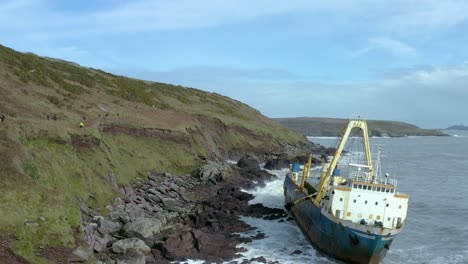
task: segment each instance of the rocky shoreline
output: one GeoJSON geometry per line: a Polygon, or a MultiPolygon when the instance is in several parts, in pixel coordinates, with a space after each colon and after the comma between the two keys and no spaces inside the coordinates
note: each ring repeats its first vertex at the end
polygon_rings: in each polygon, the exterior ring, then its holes
{"type": "MultiPolygon", "coordinates": [[[[239,233],[254,229],[240,220],[240,216],[262,217],[271,220],[287,217],[285,210],[268,208],[260,204],[248,205],[253,196],[242,191],[242,188],[253,188],[277,177],[259,168],[259,160],[254,157],[243,157],[235,164],[209,162],[191,174],[175,175],[168,173],[151,173],[147,180],[122,187],[120,191],[122,195],[107,206],[108,217],[82,203],[81,209],[83,216],[83,230],[86,241],[71,254],[68,262],[85,262],[93,259],[98,263],[124,263],[128,264],[151,263],[169,263],[173,261],[184,261],[188,259],[204,260],[209,263],[219,263],[241,257],[242,249],[237,246],[255,239],[262,239],[265,234],[259,233],[253,238],[240,237],[239,233]]],[[[254,260],[267,263],[263,257],[250,260],[244,259],[239,263],[249,263],[254,260]]]]}

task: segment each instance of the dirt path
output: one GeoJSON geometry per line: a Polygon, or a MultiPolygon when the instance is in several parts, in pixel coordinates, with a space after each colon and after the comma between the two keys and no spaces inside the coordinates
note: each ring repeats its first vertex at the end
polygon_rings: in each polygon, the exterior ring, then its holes
{"type": "Polygon", "coordinates": [[[28,263],[27,261],[20,257],[15,254],[14,253],[10,246],[13,240],[12,238],[0,238],[0,264],[24,264],[28,263]]]}

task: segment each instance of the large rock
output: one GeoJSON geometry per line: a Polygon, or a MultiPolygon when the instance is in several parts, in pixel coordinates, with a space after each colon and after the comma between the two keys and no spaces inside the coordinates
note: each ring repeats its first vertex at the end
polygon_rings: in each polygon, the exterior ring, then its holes
{"type": "Polygon", "coordinates": [[[100,234],[104,235],[109,234],[113,234],[119,232],[121,228],[122,227],[120,223],[107,220],[103,218],[101,218],[99,224],[98,230],[100,234]]]}
{"type": "Polygon", "coordinates": [[[120,255],[115,258],[116,264],[145,264],[145,255],[139,252],[132,250],[130,250],[130,251],[122,255],[120,255]]]}
{"type": "Polygon", "coordinates": [[[232,168],[226,163],[215,162],[209,161],[208,163],[194,171],[192,174],[197,178],[198,178],[203,182],[209,182],[215,184],[218,182],[224,181],[232,172],[232,168]]]}
{"type": "Polygon", "coordinates": [[[92,250],[88,249],[85,249],[81,247],[77,247],[79,248],[74,249],[72,253],[73,253],[74,257],[72,257],[72,260],[78,262],[84,262],[88,261],[91,257],[93,253],[92,250]]]}
{"type": "Polygon", "coordinates": [[[161,201],[163,201],[164,207],[168,210],[172,212],[183,213],[184,211],[183,206],[184,208],[184,204],[180,201],[172,198],[165,198],[161,201]]]}
{"type": "Polygon", "coordinates": [[[103,238],[99,237],[100,236],[95,236],[95,242],[93,248],[97,253],[104,251],[107,247],[108,242],[109,244],[109,239],[107,237],[103,238]]]}
{"type": "Polygon", "coordinates": [[[260,162],[257,157],[247,155],[243,157],[237,162],[237,166],[244,169],[254,171],[260,170],[260,162]]]}
{"type": "Polygon", "coordinates": [[[125,253],[130,250],[133,250],[142,253],[147,253],[151,251],[150,247],[147,246],[144,241],[141,240],[137,238],[128,238],[126,239],[120,240],[116,242],[112,245],[112,249],[114,253],[125,253]]]}
{"type": "Polygon", "coordinates": [[[123,228],[126,236],[131,237],[138,237],[144,239],[150,239],[160,231],[162,224],[160,220],[158,219],[149,218],[145,218],[141,217],[143,218],[139,218],[132,222],[127,223],[123,228]]]}
{"type": "Polygon", "coordinates": [[[126,210],[126,209],[125,205],[121,204],[118,204],[114,209],[114,210],[109,213],[109,217],[114,221],[120,221],[124,223],[126,223],[130,221],[130,218],[126,210]]]}
{"type": "Polygon", "coordinates": [[[129,217],[130,222],[131,221],[135,221],[137,219],[144,217],[145,215],[144,209],[134,204],[127,204],[126,207],[126,211],[129,217]]]}

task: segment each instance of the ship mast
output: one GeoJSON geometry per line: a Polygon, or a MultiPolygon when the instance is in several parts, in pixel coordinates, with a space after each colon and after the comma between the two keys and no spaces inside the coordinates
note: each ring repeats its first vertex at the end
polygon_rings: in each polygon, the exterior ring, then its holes
{"type": "Polygon", "coordinates": [[[318,192],[316,197],[313,203],[318,207],[326,192],[328,188],[331,178],[333,172],[336,167],[348,138],[351,132],[354,128],[358,128],[362,130],[364,140],[364,144],[366,156],[367,164],[368,165],[370,174],[374,177],[373,167],[372,163],[370,147],[368,135],[368,130],[366,121],[362,120],[350,120],[346,129],[342,136],[341,140],[334,156],[330,165],[326,171],[322,172],[320,184],[318,192]]]}

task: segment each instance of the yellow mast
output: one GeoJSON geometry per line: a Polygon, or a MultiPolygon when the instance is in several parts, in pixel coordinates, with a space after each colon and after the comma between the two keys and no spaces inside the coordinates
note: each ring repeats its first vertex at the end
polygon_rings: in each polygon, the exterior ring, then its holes
{"type": "Polygon", "coordinates": [[[337,164],[349,136],[351,132],[354,128],[359,128],[362,130],[364,141],[364,145],[366,154],[367,164],[369,167],[369,171],[372,176],[373,174],[373,166],[372,164],[370,147],[368,135],[368,130],[366,121],[362,120],[350,120],[346,129],[343,135],[339,145],[333,158],[331,163],[326,171],[322,172],[320,185],[319,188],[318,193],[313,203],[318,207],[326,192],[330,182],[332,174],[337,164]]]}
{"type": "Polygon", "coordinates": [[[306,178],[308,178],[310,174],[311,165],[312,159],[312,154],[309,154],[308,161],[306,166],[304,166],[304,169],[301,183],[300,190],[303,191],[304,191],[304,189],[306,178]]]}

